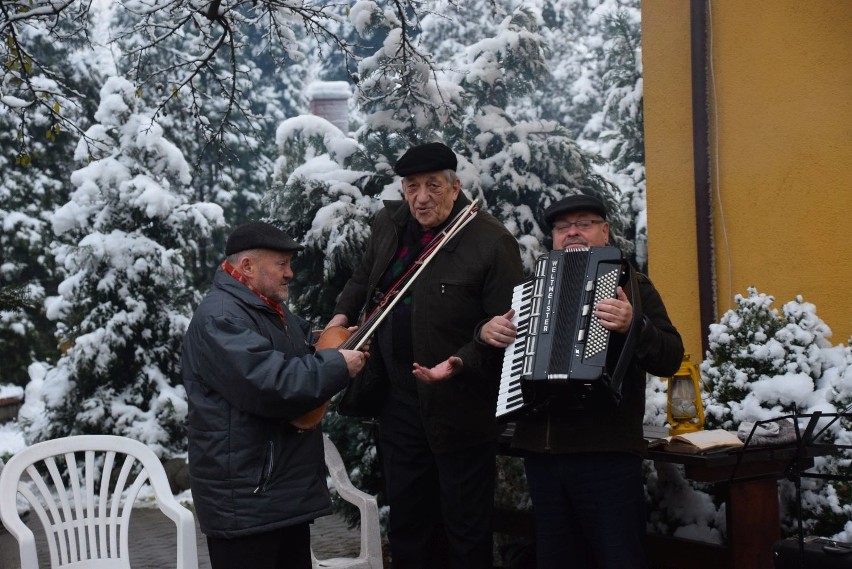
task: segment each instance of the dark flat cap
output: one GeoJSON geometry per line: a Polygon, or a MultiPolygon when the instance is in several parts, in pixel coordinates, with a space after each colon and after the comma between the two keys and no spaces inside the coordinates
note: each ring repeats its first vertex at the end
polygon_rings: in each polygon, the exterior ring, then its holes
{"type": "Polygon", "coordinates": [[[424,172],[440,171],[449,169],[455,171],[457,167],[458,161],[456,154],[447,146],[438,142],[433,142],[409,148],[397,161],[394,170],[396,174],[403,177],[424,172]]]}
{"type": "Polygon", "coordinates": [[[289,252],[302,250],[304,247],[295,241],[280,229],[268,223],[262,222],[253,222],[238,226],[228,237],[225,248],[226,257],[242,251],[253,249],[264,249],[289,252]]]}
{"type": "Polygon", "coordinates": [[[562,199],[552,204],[545,210],[544,215],[547,224],[551,225],[556,217],[563,214],[575,211],[589,211],[599,214],[603,219],[607,219],[607,214],[606,207],[600,199],[586,194],[575,194],[562,199]]]}

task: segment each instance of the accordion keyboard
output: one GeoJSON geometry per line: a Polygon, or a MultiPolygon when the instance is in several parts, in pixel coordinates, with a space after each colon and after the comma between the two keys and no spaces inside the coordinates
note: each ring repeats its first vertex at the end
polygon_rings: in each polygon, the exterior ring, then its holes
{"type": "Polygon", "coordinates": [[[523,399],[521,391],[521,376],[526,359],[527,347],[527,339],[531,337],[529,333],[531,316],[533,312],[532,302],[535,282],[534,278],[516,286],[513,291],[512,308],[515,312],[512,322],[517,328],[517,337],[506,349],[503,362],[500,386],[497,403],[497,418],[520,409],[523,405],[523,399]]]}

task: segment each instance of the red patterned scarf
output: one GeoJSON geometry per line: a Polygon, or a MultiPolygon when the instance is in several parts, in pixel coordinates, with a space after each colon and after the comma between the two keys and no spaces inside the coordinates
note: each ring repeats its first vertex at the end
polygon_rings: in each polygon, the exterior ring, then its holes
{"type": "Polygon", "coordinates": [[[281,319],[282,323],[286,325],[284,310],[280,303],[277,302],[263,294],[252,285],[245,276],[226,260],[221,265],[222,270],[237,280],[244,285],[277,313],[281,319]]]}

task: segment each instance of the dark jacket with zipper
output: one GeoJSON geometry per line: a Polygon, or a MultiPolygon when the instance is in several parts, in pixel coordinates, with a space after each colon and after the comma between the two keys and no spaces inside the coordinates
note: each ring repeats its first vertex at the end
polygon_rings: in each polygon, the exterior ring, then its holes
{"type": "Polygon", "coordinates": [[[671,376],[679,369],[684,351],[681,337],[669,318],[661,297],[646,275],[636,274],[643,321],[636,343],[634,355],[625,374],[621,389],[622,400],[617,404],[607,391],[601,390],[586,396],[579,408],[577,400],[567,398],[553,401],[538,411],[517,421],[512,442],[514,448],[534,452],[558,454],[593,452],[623,452],[644,456],[648,447],[643,435],[643,420],[645,413],[646,372],[661,377],[671,376]]]}
{"type": "MultiPolygon", "coordinates": [[[[503,314],[510,308],[513,287],[524,278],[517,241],[496,218],[486,212],[480,211],[462,231],[443,246],[418,277],[411,289],[412,298],[411,331],[414,361],[426,367],[432,367],[454,355],[462,359],[464,366],[462,372],[446,381],[430,384],[418,382],[416,386],[424,428],[433,452],[453,451],[492,440],[496,437],[495,408],[504,351],[475,340],[476,329],[492,317],[503,314]]],[[[373,224],[371,236],[361,263],[342,292],[334,312],[346,314],[351,322],[355,322],[366,301],[374,297],[377,285],[396,251],[400,235],[411,218],[408,204],[403,201],[385,201],[373,224]]],[[[470,200],[461,192],[450,215],[451,220],[470,200]]],[[[368,359],[368,373],[383,373],[377,357],[368,359]]],[[[411,375],[394,381],[415,381],[411,375]]]]}
{"type": "Polygon", "coordinates": [[[288,422],[320,406],[349,383],[346,362],[337,350],[322,350],[312,355],[309,343],[310,325],[285,309],[284,323],[276,312],[240,282],[220,269],[214,277],[213,285],[195,313],[183,341],[182,370],[189,406],[188,432],[190,484],[202,532],[212,537],[229,538],[259,533],[307,521],[331,513],[321,430],[299,432],[288,422]]]}

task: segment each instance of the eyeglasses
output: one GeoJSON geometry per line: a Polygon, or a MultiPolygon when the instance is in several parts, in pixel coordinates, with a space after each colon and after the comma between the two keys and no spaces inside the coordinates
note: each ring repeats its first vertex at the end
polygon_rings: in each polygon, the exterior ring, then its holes
{"type": "Polygon", "coordinates": [[[597,219],[588,219],[586,220],[580,220],[572,222],[562,221],[553,224],[552,229],[556,231],[565,231],[574,226],[581,231],[587,230],[598,224],[606,223],[605,220],[597,219]]]}

